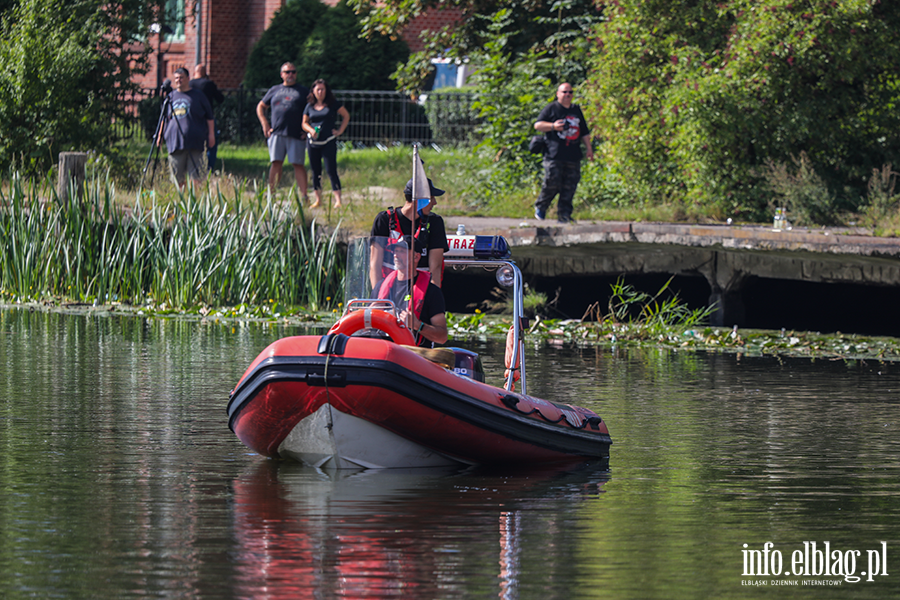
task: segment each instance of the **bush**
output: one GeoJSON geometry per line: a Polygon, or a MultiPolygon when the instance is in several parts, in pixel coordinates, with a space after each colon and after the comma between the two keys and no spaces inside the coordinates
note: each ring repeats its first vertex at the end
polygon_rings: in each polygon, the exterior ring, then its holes
{"type": "Polygon", "coordinates": [[[387,36],[375,34],[366,39],[360,38],[361,30],[360,19],[347,5],[346,0],[342,0],[337,6],[328,10],[317,22],[314,29],[296,55],[298,81],[308,86],[318,78],[325,79],[333,89],[360,90],[394,90],[394,85],[389,75],[409,57],[408,45],[400,39],[392,40],[387,36]]]}
{"type": "Polygon", "coordinates": [[[865,209],[866,220],[873,226],[884,220],[889,220],[897,216],[900,197],[896,193],[896,186],[898,173],[893,171],[891,164],[886,164],[880,169],[873,169],[871,178],[868,183],[868,205],[865,209]]]}
{"type": "MultiPolygon", "coordinates": [[[[318,0],[293,0],[276,12],[270,24],[254,47],[248,60],[243,85],[248,88],[268,88],[281,82],[279,75],[281,65],[289,61],[295,61],[320,18],[327,12],[327,7],[318,0]]],[[[308,86],[311,81],[306,81],[298,75],[298,81],[308,86]]],[[[340,38],[345,39],[346,33],[340,38]]]]}
{"type": "Polygon", "coordinates": [[[143,63],[144,50],[137,50],[129,44],[142,30],[141,22],[152,22],[143,3],[133,0],[105,1],[91,0],[62,4],[53,0],[23,0],[6,14],[0,30],[0,169],[14,162],[31,172],[42,171],[55,162],[57,153],[69,149],[107,151],[113,136],[113,122],[129,120],[120,93],[136,89],[130,77],[143,63]],[[120,35],[113,37],[105,33],[115,29],[120,35]]]}
{"type": "Polygon", "coordinates": [[[442,88],[429,93],[424,103],[425,110],[432,133],[432,137],[442,143],[470,144],[481,138],[476,133],[476,127],[482,123],[478,113],[472,106],[474,93],[457,88],[442,88]]]}
{"type": "Polygon", "coordinates": [[[792,157],[794,170],[785,163],[766,162],[765,178],[780,201],[769,205],[770,211],[774,212],[778,204],[788,210],[788,219],[803,226],[836,224],[837,220],[836,201],[821,176],[816,173],[809,158],[805,152],[801,152],[799,157],[792,157]]]}
{"type": "Polygon", "coordinates": [[[900,115],[895,108],[900,97],[900,80],[896,67],[900,54],[895,34],[900,24],[900,7],[897,3],[785,2],[778,0],[739,0],[723,3],[676,0],[667,3],[622,0],[605,12],[606,20],[597,31],[598,43],[591,74],[593,115],[589,115],[616,169],[642,194],[660,204],[675,200],[687,209],[767,221],[770,187],[763,173],[769,164],[781,164],[804,190],[804,199],[796,198],[798,217],[827,224],[864,194],[864,183],[872,169],[900,156],[900,115]],[[791,161],[805,151],[814,173],[791,161]]]}

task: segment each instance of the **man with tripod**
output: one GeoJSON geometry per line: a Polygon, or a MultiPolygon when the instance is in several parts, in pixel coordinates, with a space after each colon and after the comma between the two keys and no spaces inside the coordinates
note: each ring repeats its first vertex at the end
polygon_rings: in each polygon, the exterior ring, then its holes
{"type": "Polygon", "coordinates": [[[169,154],[169,164],[172,175],[180,191],[184,188],[188,172],[197,187],[202,183],[202,157],[205,143],[210,147],[215,147],[215,129],[213,112],[209,102],[202,92],[190,88],[188,71],[183,67],[176,70],[173,79],[173,90],[165,100],[168,106],[164,113],[165,125],[161,129],[156,141],[158,146],[164,137],[169,154]]]}

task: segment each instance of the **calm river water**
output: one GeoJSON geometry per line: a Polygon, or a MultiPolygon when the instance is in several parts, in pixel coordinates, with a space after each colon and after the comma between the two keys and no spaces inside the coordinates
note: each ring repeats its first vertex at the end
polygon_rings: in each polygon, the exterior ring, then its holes
{"type": "MultiPolygon", "coordinates": [[[[528,357],[531,394],[591,406],[607,420],[613,439],[609,473],[592,465],[504,470],[333,473],[263,459],[244,448],[228,429],[225,414],[228,393],[249,363],[270,341],[299,330],[251,323],[207,324],[191,321],[0,311],[0,358],[5,374],[0,389],[0,598],[540,598],[887,598],[900,596],[900,365],[743,357],[650,350],[532,348],[528,357]]],[[[502,356],[501,346],[472,343],[466,347],[502,356]]]]}

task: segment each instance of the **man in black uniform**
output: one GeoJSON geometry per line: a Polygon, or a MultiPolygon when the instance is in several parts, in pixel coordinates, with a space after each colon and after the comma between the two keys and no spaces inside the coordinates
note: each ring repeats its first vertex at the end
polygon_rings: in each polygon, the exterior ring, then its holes
{"type": "Polygon", "coordinates": [[[270,158],[269,187],[274,189],[281,177],[283,161],[286,156],[294,168],[295,177],[303,200],[308,202],[308,189],[307,172],[304,165],[306,149],[306,134],[302,127],[303,112],[307,104],[309,89],[296,81],[296,68],[293,63],[287,62],[281,66],[281,76],[283,83],[270,88],[257,106],[257,114],[268,144],[270,158]],[[266,116],[266,111],[271,107],[271,125],[266,116]]]}
{"type": "Polygon", "coordinates": [[[559,194],[557,213],[558,221],[563,224],[572,222],[573,200],[580,179],[581,143],[585,144],[588,161],[594,158],[589,129],[579,106],[573,103],[573,89],[570,83],[561,83],[556,92],[557,100],[547,105],[540,113],[533,129],[546,134],[547,149],[543,157],[544,177],[541,192],[535,204],[535,218],[540,220],[544,219],[554,197],[559,194]]]}
{"type": "Polygon", "coordinates": [[[370,267],[370,282],[374,286],[382,279],[391,268],[393,263],[389,253],[392,242],[402,236],[413,235],[417,241],[421,243],[421,254],[417,267],[421,269],[428,269],[431,273],[432,282],[440,288],[442,283],[443,254],[449,249],[443,218],[431,212],[436,203],[436,197],[443,195],[445,191],[435,187],[429,178],[431,202],[419,212],[412,196],[412,179],[408,182],[404,190],[405,200],[404,206],[396,209],[392,207],[375,215],[370,235],[381,243],[375,244],[372,249],[370,267]],[[416,220],[416,231],[412,232],[412,222],[414,215],[416,220]]]}
{"type": "MultiPolygon", "coordinates": [[[[195,66],[193,73],[194,78],[189,81],[190,88],[202,92],[207,98],[214,113],[217,104],[221,104],[224,100],[224,96],[213,81],[207,75],[205,65],[200,64],[195,66]]],[[[208,168],[210,172],[214,171],[217,157],[217,152],[219,137],[219,133],[214,117],[215,145],[211,147],[207,147],[208,168]]]]}

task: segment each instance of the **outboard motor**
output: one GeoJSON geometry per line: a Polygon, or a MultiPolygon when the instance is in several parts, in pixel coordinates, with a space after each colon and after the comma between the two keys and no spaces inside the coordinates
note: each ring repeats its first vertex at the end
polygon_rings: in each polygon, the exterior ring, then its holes
{"type": "Polygon", "coordinates": [[[450,347],[449,350],[453,351],[455,358],[455,363],[453,371],[458,374],[474,379],[480,382],[485,382],[484,371],[481,360],[478,354],[469,350],[461,348],[450,347]]]}

